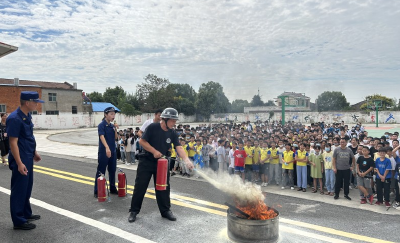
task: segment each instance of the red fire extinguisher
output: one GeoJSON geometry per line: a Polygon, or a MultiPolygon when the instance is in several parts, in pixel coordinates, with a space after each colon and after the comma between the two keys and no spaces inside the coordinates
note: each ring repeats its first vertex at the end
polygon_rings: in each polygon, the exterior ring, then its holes
{"type": "Polygon", "coordinates": [[[126,174],[121,170],[123,169],[119,169],[118,178],[118,197],[125,197],[127,194],[127,179],[126,174]]]}
{"type": "Polygon", "coordinates": [[[98,202],[102,202],[106,201],[107,197],[106,190],[106,188],[108,192],[108,188],[107,181],[104,175],[100,172],[99,171],[100,175],[97,179],[98,195],[98,202]]]}
{"type": "Polygon", "coordinates": [[[168,160],[164,157],[163,157],[159,159],[158,158],[157,171],[156,185],[155,189],[158,190],[166,190],[167,184],[168,165],[168,160]]]}

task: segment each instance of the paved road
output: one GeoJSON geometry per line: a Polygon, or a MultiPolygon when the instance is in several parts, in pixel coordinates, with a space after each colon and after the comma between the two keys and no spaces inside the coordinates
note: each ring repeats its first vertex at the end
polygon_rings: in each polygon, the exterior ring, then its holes
{"type": "MultiPolygon", "coordinates": [[[[5,167],[0,167],[0,201],[3,205],[0,209],[0,234],[3,242],[144,242],[148,239],[154,242],[229,242],[226,235],[227,222],[224,204],[226,196],[206,182],[186,179],[178,177],[171,178],[173,201],[172,209],[179,220],[175,222],[170,222],[160,217],[154,198],[154,191],[149,191],[144,201],[142,210],[138,217],[137,222],[130,224],[127,221],[130,198],[122,198],[112,195],[111,202],[99,203],[93,196],[93,180],[96,164],[89,161],[84,162],[62,158],[43,156],[43,161],[35,165],[35,181],[32,204],[34,212],[42,215],[42,219],[37,222],[37,229],[27,232],[12,230],[12,225],[9,213],[9,197],[8,192],[10,181],[10,171],[5,167]]],[[[271,190],[266,199],[267,204],[275,206],[280,212],[280,242],[398,242],[400,234],[397,229],[400,222],[398,214],[384,215],[380,213],[289,196],[276,194],[271,190]]],[[[127,169],[128,184],[132,186],[136,171],[127,169]]],[[[151,182],[149,190],[154,186],[151,182]]]]}

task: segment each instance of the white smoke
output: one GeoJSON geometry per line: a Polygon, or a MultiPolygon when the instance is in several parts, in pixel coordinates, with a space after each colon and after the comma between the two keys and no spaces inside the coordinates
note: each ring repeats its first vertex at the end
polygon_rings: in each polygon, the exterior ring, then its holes
{"type": "Polygon", "coordinates": [[[264,202],[264,196],[261,190],[261,187],[255,184],[249,182],[243,183],[243,180],[237,175],[230,175],[225,172],[221,174],[222,173],[216,173],[210,169],[206,169],[202,170],[198,169],[196,171],[200,176],[206,180],[215,187],[233,198],[233,200],[242,205],[246,205],[254,203],[258,203],[260,200],[264,202]]]}

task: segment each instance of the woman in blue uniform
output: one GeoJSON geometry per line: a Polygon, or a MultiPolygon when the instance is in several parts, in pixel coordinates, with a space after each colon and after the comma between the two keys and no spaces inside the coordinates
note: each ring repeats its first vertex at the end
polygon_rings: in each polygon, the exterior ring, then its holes
{"type": "Polygon", "coordinates": [[[116,112],[117,112],[113,107],[109,107],[104,110],[104,117],[102,121],[98,126],[99,143],[98,156],[98,166],[96,171],[94,191],[94,196],[96,199],[98,194],[97,189],[97,179],[101,173],[105,175],[106,167],[108,170],[109,175],[110,193],[113,194],[118,194],[115,184],[116,160],[116,142],[115,142],[118,137],[117,130],[119,127],[115,122],[113,125],[112,121],[114,121],[116,112]]]}

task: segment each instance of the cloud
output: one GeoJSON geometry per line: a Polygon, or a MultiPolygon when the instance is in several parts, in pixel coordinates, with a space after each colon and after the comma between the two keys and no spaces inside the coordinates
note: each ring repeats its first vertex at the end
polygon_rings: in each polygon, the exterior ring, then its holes
{"type": "Polygon", "coordinates": [[[95,91],[104,92],[106,87],[122,86],[129,92],[134,92],[137,84],[143,82],[143,77],[151,73],[175,83],[188,83],[197,90],[201,83],[213,80],[221,83],[229,100],[239,98],[251,100],[259,88],[264,101],[274,98],[284,91],[302,92],[314,99],[325,90],[343,91],[350,103],[356,103],[369,94],[378,93],[394,98],[398,92],[392,88],[397,82],[400,75],[400,51],[398,47],[400,40],[400,21],[399,2],[392,0],[380,0],[364,2],[350,1],[292,1],[286,0],[264,1],[249,0],[203,1],[128,1],[61,0],[56,2],[48,0],[19,1],[3,0],[0,4],[0,41],[20,47],[18,52],[0,59],[1,77],[65,82],[78,82],[78,87],[88,92],[95,91]]]}

